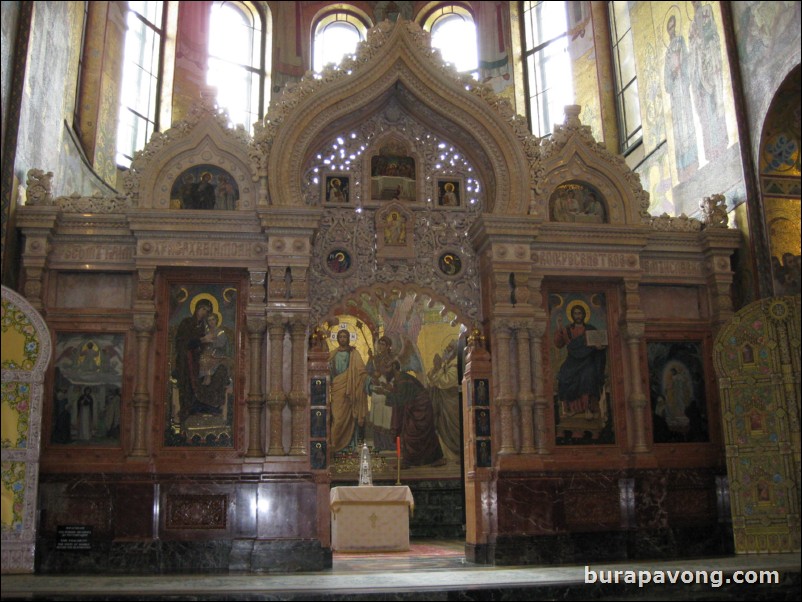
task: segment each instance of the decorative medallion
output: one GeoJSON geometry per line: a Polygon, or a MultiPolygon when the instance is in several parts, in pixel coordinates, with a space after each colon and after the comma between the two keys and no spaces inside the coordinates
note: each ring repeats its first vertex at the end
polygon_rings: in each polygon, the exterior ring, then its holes
{"type": "Polygon", "coordinates": [[[352,259],[350,253],[346,250],[338,248],[330,251],[326,258],[326,266],[331,273],[335,275],[343,275],[350,270],[352,263],[352,259]]]}
{"type": "Polygon", "coordinates": [[[446,252],[439,257],[438,266],[442,273],[448,276],[454,276],[458,275],[462,268],[462,261],[459,256],[451,252],[446,252]]]}

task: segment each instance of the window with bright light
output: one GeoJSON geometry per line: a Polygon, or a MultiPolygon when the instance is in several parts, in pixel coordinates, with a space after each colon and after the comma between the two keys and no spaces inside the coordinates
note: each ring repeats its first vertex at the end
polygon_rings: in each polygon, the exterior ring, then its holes
{"type": "Polygon", "coordinates": [[[357,45],[365,39],[369,23],[361,17],[349,12],[335,12],[326,14],[317,21],[314,27],[313,54],[313,70],[317,73],[322,72],[325,66],[329,64],[339,65],[343,57],[355,54],[357,45]]]}
{"type": "Polygon", "coordinates": [[[265,92],[267,76],[266,71],[266,38],[262,15],[251,3],[227,1],[223,2],[216,1],[212,4],[210,21],[207,84],[216,88],[217,105],[226,110],[232,125],[242,125],[252,134],[253,124],[264,115],[265,92]]]}
{"type": "Polygon", "coordinates": [[[568,2],[552,1],[523,1],[522,18],[524,22],[524,61],[530,128],[536,136],[543,137],[551,134],[555,123],[562,123],[564,119],[564,107],[574,102],[572,67],[568,51],[568,2]]]}
{"type": "Polygon", "coordinates": [[[635,59],[630,21],[628,1],[623,1],[608,2],[613,51],[613,59],[615,75],[615,90],[619,129],[619,140],[621,153],[626,153],[637,145],[642,139],[642,127],[635,59]]]}
{"type": "Polygon", "coordinates": [[[164,2],[130,0],[128,4],[128,11],[126,17],[127,29],[125,37],[121,101],[117,137],[117,164],[124,167],[129,167],[135,151],[142,149],[149,140],[153,132],[158,129],[161,60],[164,32],[164,2]]]}
{"type": "Polygon", "coordinates": [[[444,5],[439,7],[425,18],[423,28],[431,33],[431,47],[439,49],[442,57],[445,62],[453,64],[458,72],[473,72],[478,79],[478,56],[476,28],[472,14],[462,6],[454,5],[444,5]]]}

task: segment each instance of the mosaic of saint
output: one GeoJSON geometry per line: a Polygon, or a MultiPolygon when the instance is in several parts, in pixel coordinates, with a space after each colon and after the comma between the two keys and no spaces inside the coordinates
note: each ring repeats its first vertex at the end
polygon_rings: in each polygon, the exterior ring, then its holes
{"type": "Polygon", "coordinates": [[[417,474],[458,475],[461,447],[459,375],[458,371],[460,326],[455,323],[455,316],[446,312],[441,304],[410,294],[368,301],[352,314],[339,316],[337,322],[329,325],[330,408],[330,439],[333,472],[349,472],[352,468],[349,462],[364,441],[381,466],[395,465],[396,455],[400,452],[401,470],[414,470],[417,474]]]}
{"type": "Polygon", "coordinates": [[[606,301],[604,294],[563,293],[549,295],[549,305],[552,340],[551,353],[555,415],[555,425],[558,445],[614,443],[614,438],[608,367],[606,301]]]}
{"type": "Polygon", "coordinates": [[[239,188],[234,178],[227,171],[212,165],[197,165],[182,172],[172,185],[170,196],[170,207],[175,209],[212,210],[231,210],[236,209],[239,199],[239,188]]]}

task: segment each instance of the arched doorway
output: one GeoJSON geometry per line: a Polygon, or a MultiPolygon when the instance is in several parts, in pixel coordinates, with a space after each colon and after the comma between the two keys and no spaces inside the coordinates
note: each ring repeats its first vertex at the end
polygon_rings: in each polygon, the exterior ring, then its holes
{"type": "Polygon", "coordinates": [[[327,335],[331,389],[328,423],[328,445],[332,485],[357,483],[359,449],[365,443],[371,451],[373,482],[391,484],[398,480],[411,488],[416,498],[416,510],[411,525],[412,537],[462,538],[465,524],[463,462],[462,401],[461,397],[462,357],[466,328],[458,314],[459,310],[433,293],[414,286],[397,284],[377,285],[358,291],[333,308],[320,327],[327,335]],[[350,359],[338,363],[337,350],[350,348],[350,359]]]}
{"type": "Polygon", "coordinates": [[[774,296],[800,294],[800,221],[802,217],[802,205],[800,201],[800,150],[799,110],[800,102],[800,69],[798,65],[776,91],[763,125],[760,144],[759,167],[763,217],[768,238],[774,296]]]}

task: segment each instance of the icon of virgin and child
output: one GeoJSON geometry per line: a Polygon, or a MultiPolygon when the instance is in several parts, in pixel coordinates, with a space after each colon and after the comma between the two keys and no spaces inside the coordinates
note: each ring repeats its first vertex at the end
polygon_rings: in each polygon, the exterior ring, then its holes
{"type": "Polygon", "coordinates": [[[191,316],[182,319],[175,332],[175,361],[173,366],[172,375],[177,385],[179,405],[178,417],[182,424],[192,414],[221,414],[227,399],[226,390],[230,385],[233,365],[232,352],[232,343],[228,329],[222,325],[222,315],[217,311],[209,298],[196,298],[191,316]]]}

